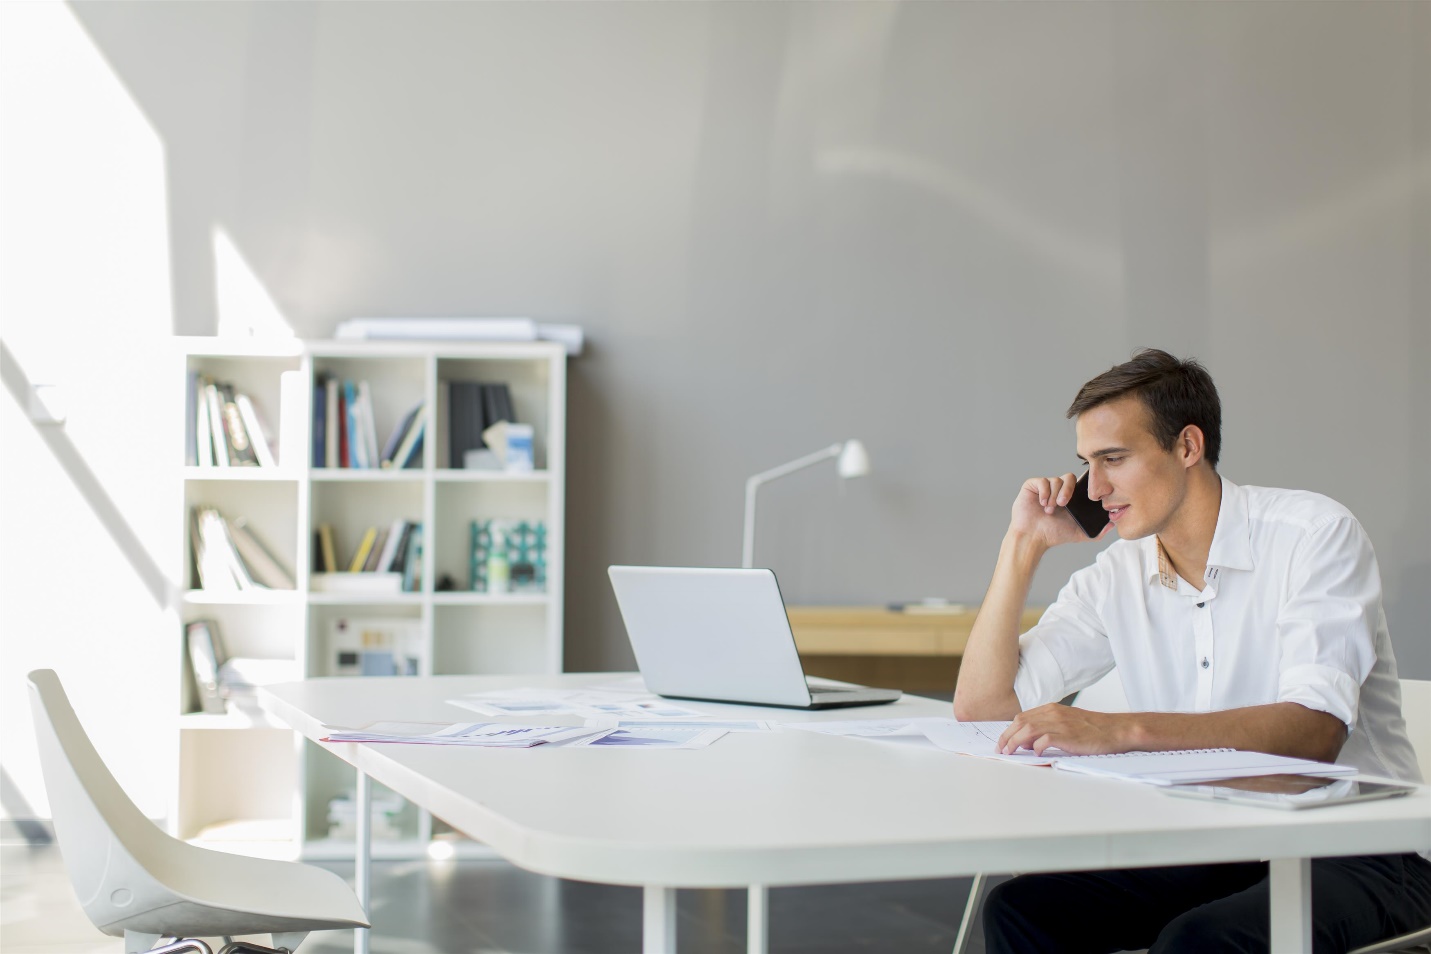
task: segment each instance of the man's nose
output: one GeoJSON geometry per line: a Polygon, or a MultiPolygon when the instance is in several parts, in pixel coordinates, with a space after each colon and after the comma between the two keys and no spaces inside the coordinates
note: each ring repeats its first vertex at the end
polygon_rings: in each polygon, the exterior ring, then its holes
{"type": "Polygon", "coordinates": [[[1100,473],[1099,468],[1094,467],[1090,469],[1088,485],[1089,498],[1098,502],[1112,491],[1111,485],[1100,473]]]}

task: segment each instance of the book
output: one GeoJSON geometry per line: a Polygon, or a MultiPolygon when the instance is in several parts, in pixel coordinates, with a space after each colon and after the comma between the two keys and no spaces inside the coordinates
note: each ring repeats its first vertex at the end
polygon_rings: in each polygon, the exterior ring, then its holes
{"type": "Polygon", "coordinates": [[[401,574],[404,570],[404,566],[410,541],[415,524],[409,521],[404,521],[398,537],[398,543],[393,549],[393,557],[388,569],[392,572],[401,574]]]}
{"type": "Polygon", "coordinates": [[[196,422],[197,466],[210,467],[215,465],[215,457],[207,397],[207,380],[199,376],[196,383],[197,390],[194,396],[196,422]]]}
{"type": "Polygon", "coordinates": [[[363,450],[364,466],[370,468],[378,468],[379,460],[376,438],[376,427],[370,386],[366,380],[358,383],[358,402],[360,410],[360,422],[361,444],[363,450]]]}
{"type": "Polygon", "coordinates": [[[246,519],[242,517],[230,522],[229,530],[240,557],[247,566],[251,576],[257,581],[270,588],[290,590],[296,588],[293,577],[274,552],[265,545],[246,519]]]}
{"type": "Polygon", "coordinates": [[[232,385],[224,384],[218,388],[222,400],[221,408],[223,428],[228,444],[231,465],[239,466],[258,466],[258,460],[237,405],[235,391],[232,385]]]}
{"type": "Polygon", "coordinates": [[[388,533],[379,558],[374,568],[374,572],[382,573],[390,571],[407,521],[399,519],[393,521],[388,529],[388,533]]]}
{"type": "Polygon", "coordinates": [[[380,527],[377,531],[376,537],[369,551],[368,556],[362,568],[362,572],[375,572],[388,538],[389,531],[388,527],[380,527]]]}
{"type": "Polygon", "coordinates": [[[1059,757],[1054,760],[1054,767],[1062,770],[1160,785],[1205,782],[1252,776],[1289,774],[1323,776],[1354,775],[1358,770],[1354,767],[1227,748],[1059,757]]]}
{"type": "Polygon", "coordinates": [[[197,397],[199,390],[199,373],[191,370],[186,376],[185,429],[185,464],[189,466],[198,466],[197,406],[197,397]]]}
{"type": "Polygon", "coordinates": [[[339,436],[338,381],[330,377],[324,380],[325,396],[325,438],[324,453],[325,467],[339,467],[339,436]]]}
{"type": "Polygon", "coordinates": [[[383,449],[380,461],[380,467],[393,467],[393,459],[422,407],[424,403],[420,402],[408,411],[391,433],[383,449]]]}
{"type": "Polygon", "coordinates": [[[250,397],[243,393],[235,393],[235,402],[246,434],[259,466],[274,468],[276,463],[264,425],[250,397]]]}
{"type": "Polygon", "coordinates": [[[510,423],[517,423],[511,399],[509,387],[504,383],[482,384],[481,389],[485,423],[487,428],[500,421],[506,421],[510,423]]]}
{"type": "Polygon", "coordinates": [[[412,526],[402,559],[402,589],[406,592],[415,592],[421,587],[422,571],[422,528],[420,524],[412,526]]]}
{"type": "Polygon", "coordinates": [[[349,401],[348,397],[352,382],[344,381],[338,384],[337,389],[338,462],[338,467],[349,468],[353,466],[351,458],[350,437],[351,422],[349,412],[349,401]]]}
{"type": "Polygon", "coordinates": [[[331,524],[323,523],[318,526],[318,532],[322,572],[337,573],[338,567],[331,524]]]}
{"type": "Polygon", "coordinates": [[[185,625],[186,650],[197,696],[196,701],[198,710],[210,714],[222,714],[227,710],[219,679],[220,668],[226,661],[218,634],[217,623],[211,620],[196,620],[185,625]]]}
{"type": "Polygon", "coordinates": [[[378,531],[376,527],[369,527],[366,531],[348,566],[348,572],[354,573],[361,572],[374,546],[378,531]]]}
{"type": "Polygon", "coordinates": [[[400,468],[411,466],[415,460],[420,464],[421,440],[425,423],[424,406],[420,404],[404,438],[394,455],[392,463],[393,468],[400,468]]]}
{"type": "Polygon", "coordinates": [[[230,467],[228,447],[224,434],[221,397],[217,386],[213,381],[207,381],[205,387],[209,427],[216,466],[230,467]]]}
{"type": "Polygon", "coordinates": [[[448,385],[449,417],[448,438],[448,462],[451,469],[464,469],[466,451],[485,448],[482,433],[486,425],[480,383],[468,381],[451,381],[448,385]]]}
{"type": "Polygon", "coordinates": [[[327,419],[326,408],[327,392],[326,383],[320,380],[314,384],[312,407],[312,467],[327,467],[326,448],[326,425],[327,419]]]}

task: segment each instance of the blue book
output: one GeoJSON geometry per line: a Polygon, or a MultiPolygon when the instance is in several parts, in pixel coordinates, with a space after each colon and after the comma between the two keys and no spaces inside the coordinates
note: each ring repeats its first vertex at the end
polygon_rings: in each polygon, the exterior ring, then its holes
{"type": "Polygon", "coordinates": [[[344,404],[346,415],[346,421],[342,422],[347,434],[347,445],[349,449],[349,466],[354,469],[366,466],[365,457],[362,451],[363,441],[359,424],[359,413],[356,397],[356,390],[352,381],[346,379],[342,385],[344,393],[344,404]]]}

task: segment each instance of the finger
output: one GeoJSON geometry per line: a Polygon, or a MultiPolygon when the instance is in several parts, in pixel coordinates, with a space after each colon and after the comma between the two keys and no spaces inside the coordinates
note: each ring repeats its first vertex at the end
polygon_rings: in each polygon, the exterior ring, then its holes
{"type": "Polygon", "coordinates": [[[1010,724],[1001,734],[997,744],[997,751],[1002,753],[1008,739],[1018,731],[1021,725],[1020,719],[1017,715],[1010,724]]]}
{"type": "Polygon", "coordinates": [[[1035,754],[1041,756],[1046,749],[1050,748],[1053,744],[1051,735],[1047,734],[1043,734],[1036,739],[1029,747],[1033,750],[1035,754]]]}
{"type": "Polygon", "coordinates": [[[1023,725],[1010,734],[1000,749],[1001,754],[1015,754],[1022,748],[1026,747],[1030,741],[1042,734],[1042,730],[1031,727],[1027,725],[1023,725]]]}
{"type": "Polygon", "coordinates": [[[1049,482],[1046,478],[1039,477],[1037,478],[1032,478],[1029,482],[1030,487],[1036,495],[1042,508],[1049,505],[1051,490],[1049,482]]]}
{"type": "Polygon", "coordinates": [[[1057,501],[1060,506],[1066,506],[1072,497],[1077,483],[1077,478],[1071,473],[1066,473],[1061,479],[1062,486],[1057,495],[1057,501]]]}
{"type": "Polygon", "coordinates": [[[1045,506],[1045,511],[1050,514],[1054,513],[1061,504],[1059,499],[1063,492],[1062,479],[1056,476],[1048,478],[1047,482],[1049,490],[1045,506]]]}

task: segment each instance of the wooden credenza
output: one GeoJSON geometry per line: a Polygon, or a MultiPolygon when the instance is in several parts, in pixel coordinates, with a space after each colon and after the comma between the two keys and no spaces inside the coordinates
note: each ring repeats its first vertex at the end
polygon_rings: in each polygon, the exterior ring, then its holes
{"type": "MultiPolygon", "coordinates": [[[[951,697],[963,653],[978,606],[953,607],[938,611],[896,611],[881,607],[791,606],[787,612],[806,674],[926,695],[951,697]]],[[[1044,612],[1042,607],[1025,609],[1020,622],[1020,633],[1032,627],[1044,612]]]]}

